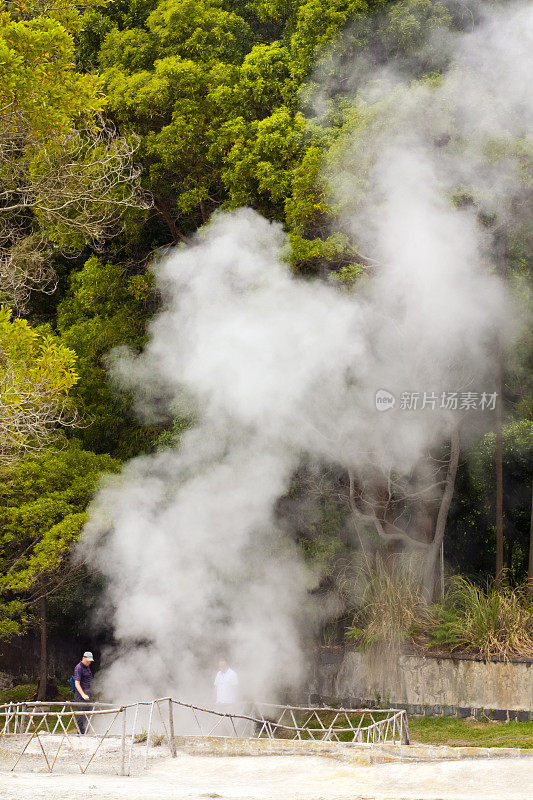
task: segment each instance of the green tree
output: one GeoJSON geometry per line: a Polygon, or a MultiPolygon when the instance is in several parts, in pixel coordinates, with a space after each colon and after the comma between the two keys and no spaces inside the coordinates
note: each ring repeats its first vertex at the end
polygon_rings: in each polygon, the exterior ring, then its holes
{"type": "Polygon", "coordinates": [[[123,133],[134,131],[142,136],[140,152],[145,168],[145,183],[153,193],[155,206],[167,226],[171,241],[182,241],[207,218],[208,213],[223,200],[220,157],[216,147],[218,130],[227,120],[226,107],[217,97],[223,88],[230,88],[238,78],[238,66],[242,61],[252,35],[248,24],[238,15],[225,9],[215,0],[205,3],[198,0],[163,0],[148,16],[145,27],[132,30],[112,29],[105,37],[99,55],[108,97],[107,108],[123,133]]]}
{"type": "Polygon", "coordinates": [[[134,418],[131,408],[131,397],[111,384],[108,378],[107,356],[113,347],[124,344],[139,348],[144,340],[144,327],[148,313],[155,298],[149,275],[129,275],[124,266],[108,263],[104,264],[94,256],[87,261],[82,269],[72,274],[68,291],[59,305],[57,315],[57,328],[63,342],[76,353],[80,379],[72,396],[83,424],[76,433],[86,447],[97,452],[109,452],[123,458],[130,457],[151,444],[152,429],[140,427],[134,418]]]}
{"type": "Polygon", "coordinates": [[[74,36],[80,17],[72,3],[68,1],[29,15],[13,4],[0,6],[0,152],[0,255],[2,262],[0,281],[0,300],[23,312],[32,289],[52,291],[56,282],[50,259],[54,248],[70,249],[112,234],[127,210],[148,204],[138,190],[138,171],[131,162],[137,143],[136,138],[122,139],[99,117],[103,101],[100,78],[75,71],[74,36]]]}
{"type": "Polygon", "coordinates": [[[80,566],[68,558],[86,519],[86,510],[102,473],[119,471],[120,463],[110,457],[85,451],[76,442],[72,442],[63,450],[51,449],[35,455],[29,454],[17,461],[0,466],[0,636],[7,637],[19,634],[38,617],[41,630],[41,660],[40,664],[39,699],[44,699],[47,685],[47,599],[66,585],[80,578],[80,566]]]}
{"type": "MultiPolygon", "coordinates": [[[[457,491],[451,513],[446,545],[446,557],[455,569],[473,577],[483,579],[492,574],[496,542],[494,521],[495,499],[494,453],[495,449],[495,433],[489,433],[472,449],[459,472],[457,491]]],[[[522,584],[527,580],[530,531],[531,497],[531,485],[533,478],[533,422],[522,419],[507,422],[503,429],[503,472],[504,564],[506,579],[513,584],[522,584]]]]}
{"type": "Polygon", "coordinates": [[[72,421],[72,406],[67,395],[79,379],[75,369],[75,353],[63,344],[47,327],[33,328],[24,320],[11,320],[11,310],[0,306],[0,461],[10,460],[24,451],[40,449],[47,441],[56,425],[72,421]]]}
{"type": "Polygon", "coordinates": [[[155,208],[167,228],[161,243],[186,241],[218,206],[251,205],[271,217],[285,220],[284,202],[292,193],[293,174],[317,134],[298,112],[300,87],[314,56],[354,15],[367,12],[366,2],[328,4],[324,1],[231,3],[220,0],[162,0],[149,12],[145,4],[135,27],[129,28],[123,12],[117,13],[111,8],[85,14],[80,35],[80,48],[100,64],[108,98],[106,108],[122,133],[135,132],[142,137],[139,155],[144,166],[143,184],[153,193],[155,208]],[[99,20],[99,52],[91,32],[96,13],[99,20]]]}

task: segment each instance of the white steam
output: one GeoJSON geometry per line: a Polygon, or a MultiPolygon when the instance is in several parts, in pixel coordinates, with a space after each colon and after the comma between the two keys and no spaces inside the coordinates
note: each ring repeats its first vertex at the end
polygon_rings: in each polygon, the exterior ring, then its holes
{"type": "Polygon", "coordinates": [[[507,335],[509,311],[503,288],[490,267],[491,238],[471,206],[454,206],[449,195],[458,186],[476,186],[477,202],[506,218],[524,188],[512,156],[489,161],[483,151],[490,139],[519,135],[533,115],[533,97],[524,75],[533,73],[533,11],[530,5],[499,12],[456,41],[448,72],[437,88],[399,84],[360,153],[360,140],[346,141],[334,177],[334,192],[343,204],[346,224],[363,250],[378,261],[363,290],[352,295],[329,284],[293,278],[279,256],[286,240],[279,224],[271,224],[250,209],[215,215],[189,248],[179,248],[155,268],[165,304],[150,326],[150,340],[140,357],[117,353],[116,370],[125,386],[136,387],[143,413],[159,413],[164,405],[177,413],[195,407],[195,422],[172,449],[130,461],[120,478],[98,494],[84,541],[84,554],[106,577],[108,606],[118,644],[117,659],[105,672],[105,690],[117,699],[167,695],[209,702],[217,656],[224,653],[240,676],[244,695],[263,700],[300,681],[305,672],[300,638],[308,623],[309,591],[315,580],[275,518],[275,507],[302,455],[359,471],[370,465],[408,473],[428,448],[446,439],[454,413],[437,407],[423,412],[375,411],[376,390],[436,392],[485,388],[496,338],[507,335]],[[435,142],[449,132],[461,142],[452,153],[435,142]]]}

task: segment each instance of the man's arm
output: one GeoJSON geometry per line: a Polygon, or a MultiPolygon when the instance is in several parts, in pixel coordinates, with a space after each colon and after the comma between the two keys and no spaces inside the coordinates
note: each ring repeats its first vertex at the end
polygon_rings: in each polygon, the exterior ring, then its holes
{"type": "Polygon", "coordinates": [[[89,696],[85,694],[81,686],[80,682],[77,680],[75,682],[75,686],[77,690],[84,700],[89,700],[89,696]]]}
{"type": "Polygon", "coordinates": [[[81,676],[79,666],[77,666],[74,671],[75,687],[78,692],[84,700],[89,700],[89,697],[83,690],[80,683],[81,676]]]}

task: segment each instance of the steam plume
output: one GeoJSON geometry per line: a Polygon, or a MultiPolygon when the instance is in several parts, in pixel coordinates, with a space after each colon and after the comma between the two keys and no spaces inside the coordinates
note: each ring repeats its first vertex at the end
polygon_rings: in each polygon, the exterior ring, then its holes
{"type": "MultiPolygon", "coordinates": [[[[274,518],[274,509],[303,453],[318,462],[333,463],[356,471],[375,466],[404,473],[414,468],[425,451],[448,436],[454,412],[437,407],[413,414],[396,408],[384,414],[375,411],[375,392],[383,388],[399,397],[403,390],[438,393],[480,386],[490,373],[495,338],[508,336],[510,311],[503,286],[491,268],[492,240],[472,205],[454,204],[449,197],[458,186],[475,187],[477,207],[508,221],[525,190],[515,156],[486,159],[487,143],[520,136],[531,121],[533,106],[527,75],[533,66],[533,13],[531,4],[492,12],[469,33],[447,38],[448,68],[438,88],[408,84],[405,74],[387,66],[382,76],[390,99],[390,76],[394,78],[393,98],[384,103],[362,153],[358,139],[347,139],[331,176],[332,192],[343,205],[345,226],[378,262],[363,290],[352,296],[328,284],[293,278],[280,258],[286,240],[281,228],[248,209],[214,215],[189,248],[180,248],[154,267],[165,304],[151,324],[149,342],[140,357],[117,351],[114,369],[124,385],[137,389],[139,410],[144,415],[194,411],[195,422],[174,448],[130,461],[119,480],[104,487],[95,502],[83,545],[85,556],[107,577],[107,599],[121,658],[105,672],[106,692],[120,699],[168,694],[188,699],[209,699],[215,655],[223,651],[241,675],[244,693],[257,698],[272,697],[285,686],[299,684],[305,667],[300,642],[308,619],[309,589],[316,580],[274,518]],[[456,137],[460,145],[451,151],[441,146],[443,135],[456,137]]],[[[359,70],[356,85],[361,97],[383,99],[383,89],[361,81],[359,70]]]]}

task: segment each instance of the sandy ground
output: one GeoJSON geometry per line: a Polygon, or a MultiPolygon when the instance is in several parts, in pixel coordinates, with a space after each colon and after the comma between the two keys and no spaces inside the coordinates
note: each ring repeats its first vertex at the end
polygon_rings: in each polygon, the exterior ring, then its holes
{"type": "Polygon", "coordinates": [[[533,781],[533,759],[524,758],[468,760],[426,763],[394,763],[361,767],[337,762],[327,758],[311,756],[256,756],[214,757],[179,754],[176,759],[162,758],[141,774],[125,778],[109,775],[68,775],[20,772],[0,775],[0,799],[5,800],[71,800],[76,797],[111,800],[202,800],[207,797],[231,800],[530,800],[533,781]]]}

